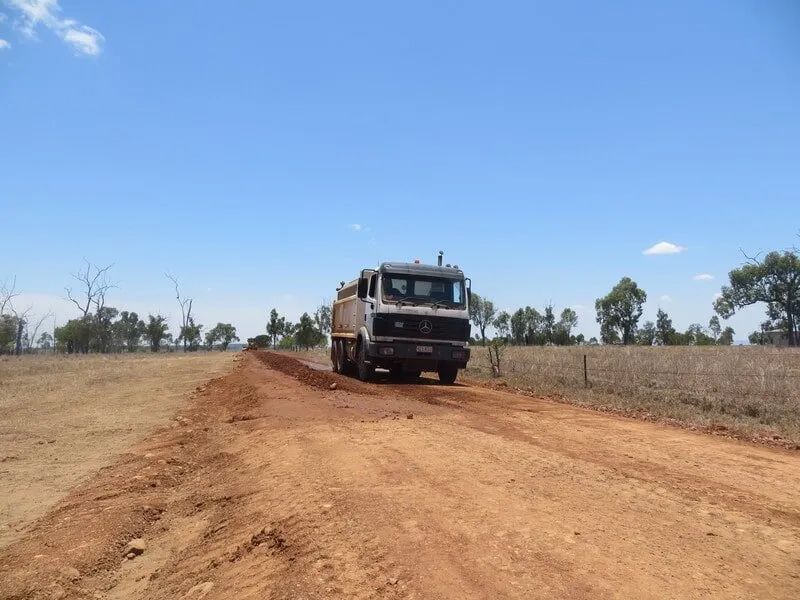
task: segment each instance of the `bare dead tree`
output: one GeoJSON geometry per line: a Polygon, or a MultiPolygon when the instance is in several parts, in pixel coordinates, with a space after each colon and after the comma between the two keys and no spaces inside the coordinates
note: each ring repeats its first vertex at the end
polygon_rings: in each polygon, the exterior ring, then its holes
{"type": "Polygon", "coordinates": [[[31,330],[32,321],[26,319],[25,326],[25,336],[27,344],[27,348],[31,350],[36,342],[37,335],[40,329],[46,320],[53,316],[52,310],[50,310],[38,319],[31,330]]]}
{"type": "Polygon", "coordinates": [[[193,299],[189,298],[182,298],[180,292],[178,279],[169,273],[165,273],[166,277],[173,282],[176,294],[176,298],[181,309],[182,323],[180,334],[176,341],[182,337],[184,353],[187,348],[187,340],[185,334],[186,329],[190,323],[193,299]]]}
{"type": "Polygon", "coordinates": [[[14,354],[18,356],[22,353],[22,349],[23,333],[28,322],[28,315],[32,310],[32,306],[28,306],[24,311],[17,311],[12,305],[11,309],[16,321],[15,345],[14,354]]]}
{"type": "Polygon", "coordinates": [[[64,288],[69,300],[75,304],[85,318],[93,307],[95,307],[95,312],[99,314],[105,305],[105,298],[108,291],[117,287],[115,283],[111,282],[108,277],[108,271],[112,268],[113,263],[101,268],[85,259],[85,269],[71,276],[81,284],[82,290],[78,299],[73,294],[73,290],[69,287],[64,288]]]}
{"type": "Polygon", "coordinates": [[[3,281],[0,285],[0,315],[5,314],[6,308],[13,310],[13,299],[21,294],[16,291],[16,276],[14,276],[9,280],[3,281]]]}

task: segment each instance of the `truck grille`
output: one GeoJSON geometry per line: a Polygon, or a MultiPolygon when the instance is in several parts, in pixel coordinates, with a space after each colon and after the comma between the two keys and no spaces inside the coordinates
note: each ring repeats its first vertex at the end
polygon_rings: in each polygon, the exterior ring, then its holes
{"type": "Polygon", "coordinates": [[[373,323],[373,334],[379,336],[385,336],[413,338],[421,338],[435,340],[469,341],[471,329],[469,321],[465,319],[448,317],[412,315],[375,315],[373,323]]]}

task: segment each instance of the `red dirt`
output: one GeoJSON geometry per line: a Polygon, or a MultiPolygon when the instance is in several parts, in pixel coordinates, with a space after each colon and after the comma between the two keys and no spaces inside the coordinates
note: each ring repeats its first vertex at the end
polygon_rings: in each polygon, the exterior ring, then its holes
{"type": "Polygon", "coordinates": [[[470,386],[400,385],[384,382],[368,384],[306,367],[287,357],[249,351],[233,372],[202,387],[188,403],[178,424],[160,431],[78,487],[16,542],[0,551],[0,598],[333,598],[732,597],[786,598],[800,596],[800,458],[797,454],[596,413],[556,403],[470,386]],[[126,543],[139,536],[148,543],[145,552],[129,561],[121,554],[126,543]]]}

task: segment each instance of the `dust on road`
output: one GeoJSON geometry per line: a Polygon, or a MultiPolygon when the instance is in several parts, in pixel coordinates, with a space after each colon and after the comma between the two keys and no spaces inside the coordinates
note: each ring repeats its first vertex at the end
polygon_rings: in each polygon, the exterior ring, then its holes
{"type": "Polygon", "coordinates": [[[308,368],[290,358],[267,353],[246,353],[234,371],[202,388],[181,413],[178,427],[163,429],[71,493],[21,539],[0,553],[0,597],[203,598],[328,598],[743,597],[778,598],[800,597],[800,458],[797,454],[601,414],[543,400],[467,386],[368,384],[308,368]],[[147,549],[130,561],[123,556],[124,547],[133,538],[143,538],[147,549]]]}

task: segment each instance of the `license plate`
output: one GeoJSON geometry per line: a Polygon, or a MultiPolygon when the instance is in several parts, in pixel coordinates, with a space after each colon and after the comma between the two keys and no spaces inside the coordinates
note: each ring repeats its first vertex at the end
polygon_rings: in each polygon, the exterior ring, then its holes
{"type": "Polygon", "coordinates": [[[433,351],[433,347],[431,346],[427,346],[419,345],[417,346],[416,347],[416,352],[419,353],[431,354],[433,351]]]}

